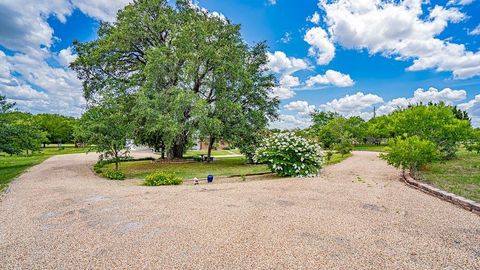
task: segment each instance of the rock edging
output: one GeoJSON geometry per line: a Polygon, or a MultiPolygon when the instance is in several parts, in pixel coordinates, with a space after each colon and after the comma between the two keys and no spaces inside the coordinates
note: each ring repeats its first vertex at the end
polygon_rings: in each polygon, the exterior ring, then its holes
{"type": "Polygon", "coordinates": [[[404,173],[403,178],[406,184],[423,192],[458,206],[464,209],[472,212],[480,216],[480,204],[468,199],[439,189],[427,184],[419,182],[412,177],[408,173],[404,173]]]}

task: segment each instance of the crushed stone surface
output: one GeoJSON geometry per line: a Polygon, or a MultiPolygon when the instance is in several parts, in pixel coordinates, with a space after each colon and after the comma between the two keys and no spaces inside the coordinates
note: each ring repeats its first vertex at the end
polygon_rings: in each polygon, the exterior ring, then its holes
{"type": "Polygon", "coordinates": [[[121,181],[109,181],[94,175],[91,168],[96,159],[94,154],[82,154],[55,156],[32,168],[10,184],[9,190],[0,199],[0,269],[335,269],[480,269],[480,218],[472,213],[408,187],[400,181],[400,173],[378,158],[378,152],[354,152],[352,157],[341,163],[323,169],[321,176],[316,178],[289,178],[192,186],[151,187],[137,186],[121,181]]]}

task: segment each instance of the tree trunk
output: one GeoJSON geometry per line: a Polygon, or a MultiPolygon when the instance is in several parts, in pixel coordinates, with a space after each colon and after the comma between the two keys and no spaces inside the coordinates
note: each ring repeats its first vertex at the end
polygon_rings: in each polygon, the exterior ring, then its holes
{"type": "Polygon", "coordinates": [[[209,144],[208,146],[207,159],[207,163],[210,163],[211,161],[211,154],[213,146],[213,145],[215,142],[215,138],[212,136],[210,136],[209,144]]]}
{"type": "Polygon", "coordinates": [[[119,164],[118,153],[115,149],[114,151],[115,166],[115,170],[118,171],[119,169],[119,164]]]}
{"type": "Polygon", "coordinates": [[[172,148],[169,152],[169,159],[181,159],[183,158],[184,144],[180,143],[175,143],[172,148]]]}

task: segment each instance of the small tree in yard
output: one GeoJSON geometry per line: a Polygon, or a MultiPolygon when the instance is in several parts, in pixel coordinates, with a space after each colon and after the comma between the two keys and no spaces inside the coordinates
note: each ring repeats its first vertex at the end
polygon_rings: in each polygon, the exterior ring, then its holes
{"type": "Polygon", "coordinates": [[[257,162],[266,163],[272,171],[281,176],[296,176],[300,177],[307,176],[317,176],[323,163],[323,156],[320,148],[317,144],[313,143],[306,139],[296,136],[292,133],[279,133],[281,134],[276,134],[266,139],[261,147],[257,149],[255,159],[257,162]]]}
{"type": "Polygon", "coordinates": [[[351,135],[347,132],[343,134],[342,134],[339,139],[339,142],[334,145],[334,149],[343,156],[350,153],[353,149],[353,145],[351,135]]]}
{"type": "Polygon", "coordinates": [[[435,161],[439,160],[441,156],[437,149],[437,147],[433,142],[419,138],[418,136],[412,136],[407,138],[397,137],[390,142],[389,149],[387,154],[382,154],[381,158],[385,160],[390,164],[405,171],[408,170],[413,177],[416,177],[417,172],[424,166],[435,161]]]}
{"type": "Polygon", "coordinates": [[[112,158],[115,163],[115,168],[118,172],[119,162],[121,157],[127,155],[126,150],[122,155],[122,151],[126,149],[126,141],[129,128],[128,118],[124,112],[124,105],[116,102],[108,102],[110,103],[105,103],[100,106],[95,106],[88,109],[81,118],[79,128],[83,131],[82,136],[86,139],[89,144],[95,145],[97,152],[105,153],[100,158],[112,158]]]}

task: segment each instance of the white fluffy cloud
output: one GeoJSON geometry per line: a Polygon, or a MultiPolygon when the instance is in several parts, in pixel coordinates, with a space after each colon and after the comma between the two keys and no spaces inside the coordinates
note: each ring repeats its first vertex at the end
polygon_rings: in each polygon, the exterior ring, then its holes
{"type": "Polygon", "coordinates": [[[270,128],[277,128],[283,130],[289,129],[304,128],[311,126],[311,122],[310,117],[303,117],[292,115],[282,114],[281,116],[280,114],[278,121],[273,122],[270,124],[270,128]]]}
{"type": "Polygon", "coordinates": [[[280,80],[279,84],[282,86],[292,88],[292,87],[296,87],[300,85],[300,81],[299,78],[291,75],[284,75],[280,80]]]}
{"type": "Polygon", "coordinates": [[[374,105],[385,102],[382,97],[372,94],[365,94],[362,92],[358,92],[353,95],[347,95],[343,98],[335,99],[325,104],[319,106],[322,110],[327,111],[337,112],[343,115],[348,117],[350,116],[361,115],[364,110],[373,106],[374,105]]]}
{"type": "Polygon", "coordinates": [[[307,31],[303,39],[310,45],[309,52],[310,55],[316,58],[317,64],[321,65],[325,65],[329,64],[335,55],[335,47],[333,43],[329,37],[326,31],[320,27],[313,27],[307,31]]]}
{"type": "Polygon", "coordinates": [[[314,112],[315,111],[315,107],[314,105],[310,105],[307,101],[300,100],[296,101],[293,101],[283,107],[289,111],[295,111],[299,113],[299,114],[303,116],[307,116],[314,112]]]}
{"type": "Polygon", "coordinates": [[[19,109],[36,113],[43,112],[55,113],[75,116],[79,116],[83,110],[85,102],[83,98],[83,94],[81,82],[77,79],[76,74],[72,71],[63,67],[55,68],[48,65],[46,61],[40,60],[24,54],[18,54],[11,56],[5,56],[0,60],[1,64],[10,67],[7,75],[3,70],[0,81],[0,93],[7,96],[11,100],[17,103],[19,109]],[[4,78],[5,74],[8,77],[4,78]]]}
{"type": "Polygon", "coordinates": [[[480,35],[480,23],[477,27],[468,32],[469,35],[480,35]]]}
{"type": "Polygon", "coordinates": [[[278,73],[291,74],[297,71],[302,70],[309,69],[310,67],[306,61],[302,59],[292,57],[288,57],[284,52],[280,51],[276,51],[273,53],[267,52],[268,62],[268,68],[273,72],[278,73]]]}
{"type": "Polygon", "coordinates": [[[344,74],[337,71],[331,70],[327,70],[325,74],[323,75],[320,74],[315,76],[309,77],[307,81],[306,82],[306,86],[310,88],[320,84],[321,85],[331,85],[339,87],[349,87],[354,85],[354,82],[348,74],[344,74]]]}
{"type": "Polygon", "coordinates": [[[117,11],[127,5],[129,3],[134,1],[132,0],[71,0],[72,5],[80,10],[84,13],[91,17],[104,21],[113,22],[115,19],[117,11]]]}
{"type": "Polygon", "coordinates": [[[431,87],[427,90],[419,88],[415,91],[413,97],[409,98],[397,98],[390,101],[386,103],[379,107],[377,111],[378,115],[388,114],[396,110],[401,108],[405,108],[410,105],[420,104],[437,103],[443,102],[449,105],[452,105],[458,102],[465,100],[467,94],[465,90],[453,90],[449,88],[446,88],[440,91],[435,88],[431,87]]]}
{"type": "Polygon", "coordinates": [[[307,21],[312,22],[310,23],[317,24],[317,26],[320,22],[320,16],[318,12],[314,12],[314,14],[312,16],[307,18],[307,21]]]}
{"type": "Polygon", "coordinates": [[[58,59],[59,63],[63,65],[63,66],[67,66],[77,58],[77,55],[72,53],[71,47],[68,47],[68,48],[61,50],[58,54],[58,59]]]}
{"type": "Polygon", "coordinates": [[[476,95],[475,98],[466,103],[460,104],[457,106],[461,109],[467,111],[472,120],[472,125],[475,127],[479,127],[480,129],[480,95],[476,95]]]}
{"type": "Polygon", "coordinates": [[[449,0],[447,4],[448,5],[468,5],[472,3],[473,3],[474,0],[449,0]]]}
{"type": "Polygon", "coordinates": [[[57,53],[50,50],[56,39],[53,30],[46,20],[50,17],[55,17],[64,24],[76,8],[89,16],[102,21],[113,21],[118,10],[131,1],[127,0],[58,0],[52,1],[40,0],[36,1],[16,0],[14,1],[0,1],[0,44],[14,53],[7,56],[4,52],[0,50],[0,94],[5,95],[11,100],[16,102],[19,109],[35,113],[46,112],[77,116],[82,113],[85,102],[82,96],[82,86],[75,73],[65,67],[77,57],[72,53],[71,48],[66,48],[57,53]],[[58,62],[62,67],[53,67],[49,64],[53,60],[58,62]]]}
{"type": "MultiPolygon", "coordinates": [[[[329,38],[326,31],[320,31],[315,35],[311,35],[310,44],[314,41],[327,47],[329,41],[333,41],[348,49],[367,49],[371,54],[380,53],[386,56],[394,56],[398,60],[413,60],[413,64],[407,69],[411,71],[433,69],[440,71],[451,71],[456,79],[464,79],[480,75],[480,51],[474,52],[467,50],[463,44],[457,44],[438,38],[438,37],[450,23],[458,23],[467,17],[456,7],[444,7],[436,5],[426,11],[424,4],[430,1],[416,0],[401,1],[355,0],[341,0],[335,1],[319,0],[319,6],[325,11],[325,22],[328,28],[329,38]]],[[[455,1],[465,3],[469,1],[455,1]]]]}
{"type": "Polygon", "coordinates": [[[277,87],[272,88],[270,95],[271,98],[277,98],[281,100],[286,99],[288,99],[294,96],[295,96],[295,92],[291,89],[300,85],[300,81],[298,77],[296,77],[288,74],[286,75],[285,75],[280,79],[279,84],[277,87]]]}

